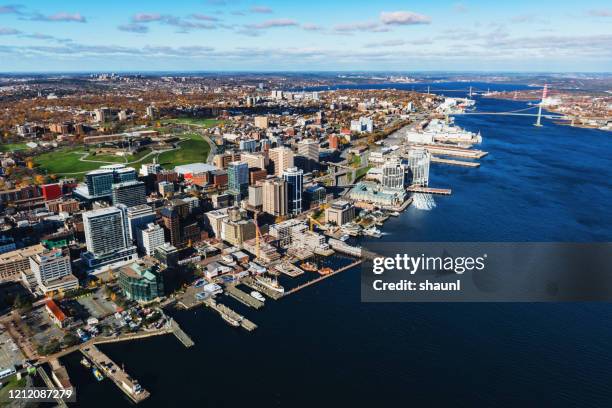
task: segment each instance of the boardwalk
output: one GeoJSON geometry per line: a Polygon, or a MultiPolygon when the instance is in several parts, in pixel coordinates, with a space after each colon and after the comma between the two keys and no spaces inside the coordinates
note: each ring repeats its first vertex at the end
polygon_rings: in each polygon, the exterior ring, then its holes
{"type": "Polygon", "coordinates": [[[453,191],[450,189],[434,188],[426,187],[412,186],[407,188],[407,191],[417,193],[435,194],[442,195],[450,195],[453,191]]]}
{"type": "Polygon", "coordinates": [[[315,279],[309,281],[294,288],[290,290],[285,292],[284,295],[285,296],[289,295],[321,281],[337,274],[352,268],[362,263],[362,259],[359,259],[350,264],[340,268],[329,274],[321,276],[315,279]]]}

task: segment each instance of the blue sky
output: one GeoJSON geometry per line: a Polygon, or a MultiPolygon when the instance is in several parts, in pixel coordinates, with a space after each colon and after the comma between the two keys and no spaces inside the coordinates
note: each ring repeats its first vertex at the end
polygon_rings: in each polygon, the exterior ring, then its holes
{"type": "Polygon", "coordinates": [[[28,71],[231,70],[387,70],[410,71],[424,70],[539,71],[612,71],[612,4],[608,1],[561,2],[557,1],[419,1],[363,0],[259,1],[240,0],[120,1],[26,1],[5,4],[0,2],[0,72],[28,71]]]}

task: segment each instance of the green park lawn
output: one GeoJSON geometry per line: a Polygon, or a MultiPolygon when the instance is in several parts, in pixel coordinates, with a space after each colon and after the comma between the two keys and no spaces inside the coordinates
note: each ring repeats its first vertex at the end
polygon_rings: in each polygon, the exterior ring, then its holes
{"type": "Polygon", "coordinates": [[[49,174],[75,173],[93,170],[98,168],[103,164],[99,163],[82,162],[78,160],[83,156],[76,153],[84,153],[82,147],[74,147],[72,148],[64,148],[41,154],[33,158],[34,163],[41,169],[45,170],[49,174]]]}
{"type": "Polygon", "coordinates": [[[179,124],[183,124],[204,127],[212,127],[221,123],[222,121],[214,119],[190,118],[177,118],[175,119],[170,119],[164,122],[179,124]]]}
{"type": "Polygon", "coordinates": [[[210,146],[198,133],[186,133],[181,136],[181,138],[189,138],[179,143],[180,149],[162,153],[158,157],[158,162],[165,168],[172,168],[178,165],[187,164],[197,162],[206,162],[210,150],[210,146]]]}
{"type": "Polygon", "coordinates": [[[121,163],[134,162],[139,160],[150,152],[150,149],[146,149],[131,156],[125,157],[109,154],[88,155],[85,159],[106,163],[88,162],[79,160],[85,152],[82,147],[74,147],[72,148],[64,148],[42,154],[34,157],[33,161],[39,168],[45,170],[49,174],[79,173],[97,169],[105,164],[121,163]]]}
{"type": "Polygon", "coordinates": [[[10,152],[18,150],[22,150],[29,149],[26,145],[25,143],[0,143],[0,152],[10,152]]]}

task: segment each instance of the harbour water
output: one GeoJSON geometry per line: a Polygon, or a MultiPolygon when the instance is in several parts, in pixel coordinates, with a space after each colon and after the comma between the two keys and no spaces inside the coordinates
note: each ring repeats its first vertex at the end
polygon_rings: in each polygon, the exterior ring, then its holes
{"type": "MultiPolygon", "coordinates": [[[[260,326],[252,333],[231,327],[205,308],[174,314],[176,319],[197,345],[186,350],[172,335],[133,342],[99,346],[116,362],[124,366],[152,394],[142,407],[188,406],[226,407],[235,406],[409,406],[610,406],[612,399],[612,305],[606,304],[360,304],[359,268],[340,274],[278,301],[267,300],[264,308],[256,312],[228,298],[227,304],[260,326]]],[[[612,216],[608,207],[612,201],[612,135],[602,131],[574,128],[544,120],[544,128],[534,128],[532,117],[467,115],[458,117],[455,123],[472,131],[481,131],[484,141],[479,147],[489,153],[475,169],[434,164],[431,169],[430,186],[453,188],[451,197],[434,197],[436,207],[427,212],[410,207],[405,213],[384,223],[382,241],[609,241],[612,234],[612,216]]],[[[130,406],[126,396],[107,380],[97,383],[89,371],[79,365],[79,353],[63,358],[76,387],[79,407],[130,406]]],[[[478,111],[511,111],[527,105],[523,102],[478,98],[478,111]]],[[[445,89],[466,88],[470,84],[435,84],[445,89]]],[[[521,87],[474,84],[480,88],[515,89],[521,87]]],[[[405,89],[423,88],[409,83],[405,89]]]]}

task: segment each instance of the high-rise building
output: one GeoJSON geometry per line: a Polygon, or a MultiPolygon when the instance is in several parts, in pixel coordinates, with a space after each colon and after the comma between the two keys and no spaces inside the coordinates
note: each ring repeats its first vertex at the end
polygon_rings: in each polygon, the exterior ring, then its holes
{"type": "Polygon", "coordinates": [[[408,163],[410,183],[413,185],[424,186],[428,185],[431,156],[427,149],[419,148],[411,148],[408,153],[408,163]]]}
{"type": "Polygon", "coordinates": [[[268,176],[267,171],[259,168],[249,168],[249,184],[252,185],[258,184],[256,183],[261,180],[265,180],[268,176]]]}
{"type": "Polygon", "coordinates": [[[250,208],[257,209],[262,209],[263,203],[263,185],[251,185],[249,187],[248,204],[250,208]]]}
{"type": "Polygon", "coordinates": [[[303,177],[303,170],[296,167],[286,169],[283,173],[283,179],[287,182],[288,200],[288,209],[290,214],[296,215],[302,213],[303,177]]]}
{"type": "Polygon", "coordinates": [[[161,211],[162,218],[167,237],[169,241],[173,246],[178,247],[182,245],[181,230],[180,219],[178,210],[174,207],[164,207],[161,211]]]}
{"type": "Polygon", "coordinates": [[[286,147],[279,147],[269,150],[269,159],[273,164],[274,170],[273,174],[278,177],[282,177],[284,170],[290,168],[294,166],[294,155],[292,150],[286,147]]]}
{"type": "Polygon", "coordinates": [[[256,168],[265,169],[268,164],[268,156],[263,153],[248,153],[244,152],[246,153],[241,153],[240,157],[240,161],[247,163],[249,168],[256,168]]]}
{"type": "Polygon", "coordinates": [[[148,223],[144,228],[140,229],[141,237],[139,248],[148,256],[153,256],[156,248],[160,247],[165,243],[164,232],[163,228],[159,225],[152,223],[148,223]]]}
{"type": "Polygon", "coordinates": [[[320,149],[319,144],[317,141],[310,139],[306,139],[301,141],[297,144],[297,154],[303,156],[314,162],[319,162],[319,157],[320,149]]]}
{"type": "Polygon", "coordinates": [[[400,160],[398,159],[389,159],[383,164],[382,169],[382,184],[383,188],[393,190],[404,190],[405,174],[405,169],[400,160]]]}
{"type": "Polygon", "coordinates": [[[269,122],[268,117],[264,116],[256,116],[254,119],[254,126],[261,129],[267,129],[269,126],[269,122]]]}
{"type": "Polygon", "coordinates": [[[87,192],[90,197],[94,198],[106,196],[110,195],[114,178],[112,170],[106,170],[98,169],[87,173],[85,177],[85,181],[87,186],[87,192]]]}
{"type": "Polygon", "coordinates": [[[224,152],[226,153],[216,154],[213,158],[213,165],[220,169],[226,169],[231,162],[240,160],[240,153],[228,152],[224,152]]]}
{"type": "Polygon", "coordinates": [[[146,192],[144,182],[132,180],[113,184],[112,189],[112,201],[113,205],[122,204],[131,207],[146,204],[146,192]]]}
{"type": "Polygon", "coordinates": [[[306,209],[318,206],[325,203],[327,198],[327,192],[325,187],[321,185],[316,184],[310,186],[304,190],[304,208],[306,209]]]}
{"type": "Polygon", "coordinates": [[[174,192],[174,184],[170,182],[162,181],[158,183],[158,190],[161,195],[165,197],[174,192]]]}
{"type": "Polygon", "coordinates": [[[122,209],[115,207],[109,207],[83,213],[83,220],[87,251],[82,256],[82,258],[90,269],[101,267],[117,262],[133,260],[136,256],[136,248],[131,243],[131,239],[127,220],[127,216],[122,209]]]}
{"type": "Polygon", "coordinates": [[[288,199],[287,184],[285,180],[277,178],[272,178],[264,181],[262,185],[263,191],[263,211],[274,216],[285,216],[288,212],[288,199]]]}
{"type": "Polygon", "coordinates": [[[245,214],[237,207],[233,207],[228,210],[228,217],[222,221],[222,234],[221,232],[222,239],[236,246],[242,246],[243,242],[255,238],[256,232],[256,228],[253,220],[246,218],[245,214]]]}
{"type": "Polygon", "coordinates": [[[256,149],[258,145],[258,141],[253,139],[249,139],[247,140],[241,140],[239,143],[239,147],[241,151],[243,151],[254,152],[256,149]]]}
{"type": "Polygon", "coordinates": [[[235,196],[246,197],[248,193],[249,179],[249,174],[248,167],[247,163],[237,161],[229,163],[227,170],[228,176],[228,188],[229,192],[235,196]]]}
{"type": "Polygon", "coordinates": [[[137,180],[137,178],[135,169],[120,164],[101,166],[100,169],[91,171],[86,174],[85,179],[87,190],[85,195],[89,198],[98,198],[111,196],[113,183],[114,184],[137,180]]]}
{"type": "Polygon", "coordinates": [[[47,293],[56,290],[68,290],[78,288],[78,279],[72,275],[71,264],[70,258],[67,250],[63,250],[59,248],[55,248],[33,256],[29,258],[30,268],[34,275],[38,284],[39,288],[42,293],[47,293]]]}
{"type": "Polygon", "coordinates": [[[152,207],[146,204],[130,207],[124,207],[122,206],[118,207],[125,211],[127,215],[129,235],[133,241],[137,243],[140,248],[142,244],[141,241],[140,229],[155,221],[155,214],[152,207]]]}

